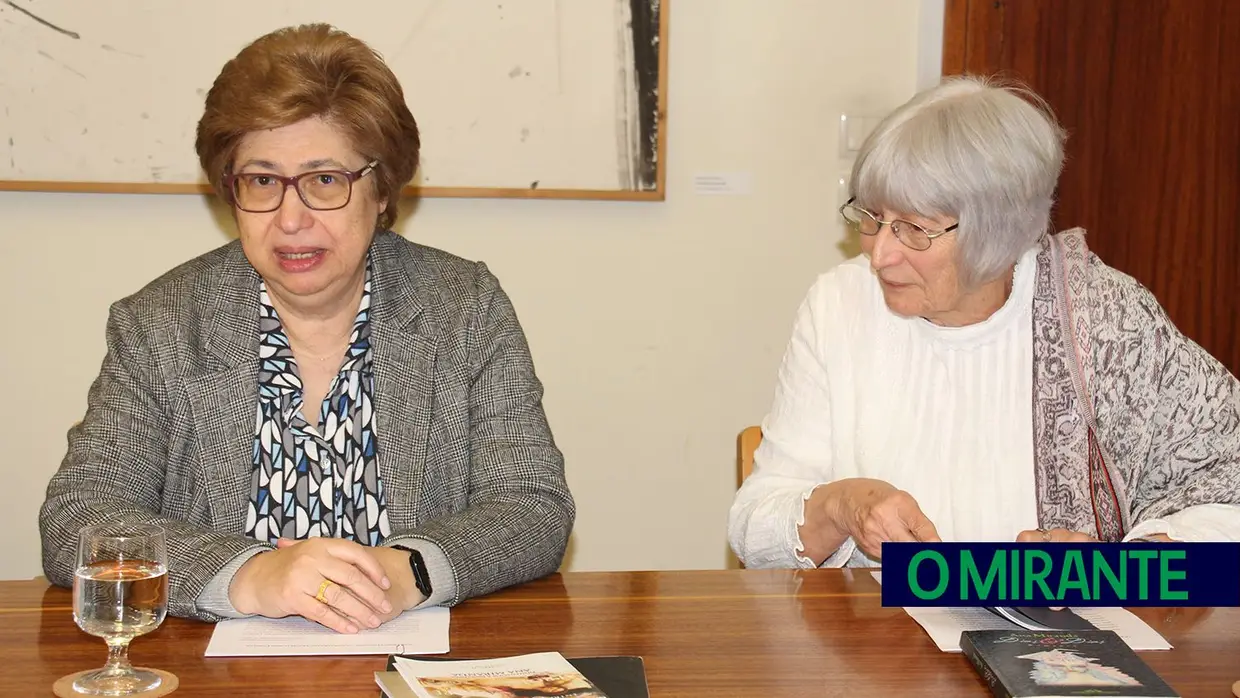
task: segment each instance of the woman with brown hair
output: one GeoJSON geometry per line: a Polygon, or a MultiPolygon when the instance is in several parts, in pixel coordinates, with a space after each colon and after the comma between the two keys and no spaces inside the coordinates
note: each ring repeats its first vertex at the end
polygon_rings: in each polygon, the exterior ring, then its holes
{"type": "Polygon", "coordinates": [[[203,169],[219,195],[231,204],[240,239],[183,264],[112,306],[107,327],[107,352],[82,422],[70,431],[68,453],[50,483],[40,517],[44,568],[53,584],[72,584],[77,530],[105,520],[161,524],[167,531],[172,614],[209,620],[248,615],[305,617],[344,633],[376,626],[410,608],[456,602],[554,572],[561,562],[576,511],[541,403],[542,392],[521,326],[507,296],[486,266],[412,243],[391,232],[402,186],[411,180],[418,164],[419,134],[396,77],[365,43],[322,24],[278,30],[255,41],[225,65],[207,96],[195,144],[203,169]]]}

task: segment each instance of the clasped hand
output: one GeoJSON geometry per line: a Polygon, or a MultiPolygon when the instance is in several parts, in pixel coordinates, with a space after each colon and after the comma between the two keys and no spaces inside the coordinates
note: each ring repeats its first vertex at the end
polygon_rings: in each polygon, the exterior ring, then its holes
{"type": "Polygon", "coordinates": [[[424,598],[414,585],[407,552],[389,547],[367,547],[351,541],[331,538],[314,538],[302,541],[280,539],[276,550],[256,554],[238,570],[230,586],[229,599],[240,613],[276,618],[299,615],[341,633],[355,633],[364,628],[375,628],[421,602],[424,598]]]}

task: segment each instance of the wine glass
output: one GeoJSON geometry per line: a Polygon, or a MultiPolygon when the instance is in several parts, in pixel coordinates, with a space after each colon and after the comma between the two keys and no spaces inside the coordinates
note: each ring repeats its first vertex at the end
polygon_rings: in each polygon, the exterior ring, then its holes
{"type": "Polygon", "coordinates": [[[83,528],[79,533],[78,561],[73,588],[74,620],[85,633],[105,639],[109,652],[106,665],[100,669],[83,674],[74,681],[73,690],[84,695],[123,696],[157,688],[163,680],[157,673],[132,667],[128,658],[128,645],[133,638],[154,631],[163,621],[167,613],[168,592],[166,540],[164,529],[153,525],[114,522],[83,528]]]}

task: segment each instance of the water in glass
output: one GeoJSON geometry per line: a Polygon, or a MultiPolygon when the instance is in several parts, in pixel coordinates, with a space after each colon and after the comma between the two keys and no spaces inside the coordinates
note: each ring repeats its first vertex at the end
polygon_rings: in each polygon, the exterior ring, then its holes
{"type": "Polygon", "coordinates": [[[88,634],[102,638],[109,647],[108,662],[103,668],[83,675],[74,682],[74,690],[84,695],[125,696],[159,687],[161,680],[157,673],[133,668],[127,657],[128,645],[133,638],[154,631],[166,617],[168,598],[168,578],[165,537],[162,528],[141,524],[106,524],[82,530],[79,541],[79,563],[74,580],[73,595],[74,618],[78,626],[88,634]]]}

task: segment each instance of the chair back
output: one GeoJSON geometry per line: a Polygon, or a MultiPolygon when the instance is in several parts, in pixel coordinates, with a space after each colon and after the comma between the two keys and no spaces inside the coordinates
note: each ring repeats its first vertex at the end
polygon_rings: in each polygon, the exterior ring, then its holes
{"type": "Polygon", "coordinates": [[[754,465],[754,454],[762,439],[761,427],[754,425],[746,428],[739,433],[737,443],[738,473],[738,488],[752,472],[754,465]]]}

